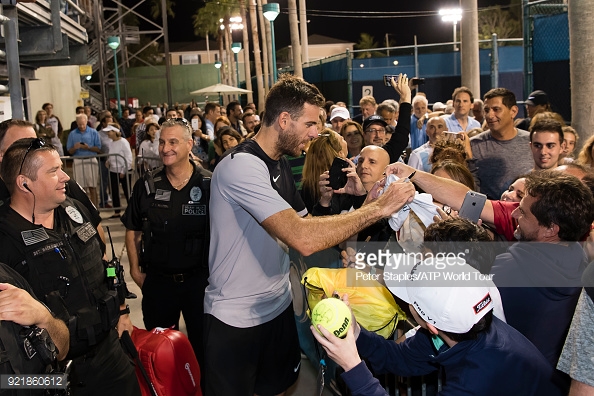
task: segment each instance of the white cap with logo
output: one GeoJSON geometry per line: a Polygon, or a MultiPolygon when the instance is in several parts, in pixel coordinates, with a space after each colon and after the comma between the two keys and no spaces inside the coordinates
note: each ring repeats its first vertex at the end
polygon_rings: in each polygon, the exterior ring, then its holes
{"type": "Polygon", "coordinates": [[[495,307],[491,295],[492,282],[481,280],[480,272],[465,263],[464,259],[432,257],[418,264],[413,268],[408,279],[402,282],[398,282],[401,286],[388,286],[391,292],[399,298],[412,305],[422,319],[435,326],[439,330],[460,334],[466,333],[484,316],[495,307]],[[442,261],[449,260],[445,269],[442,261]],[[452,261],[459,261],[453,265],[452,261]],[[444,268],[440,271],[435,268],[444,268]],[[450,278],[447,282],[444,277],[450,278]]]}

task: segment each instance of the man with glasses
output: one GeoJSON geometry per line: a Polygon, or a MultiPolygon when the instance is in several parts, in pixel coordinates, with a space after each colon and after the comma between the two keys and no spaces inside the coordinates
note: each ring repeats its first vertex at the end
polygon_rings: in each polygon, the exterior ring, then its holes
{"type": "MultiPolygon", "coordinates": [[[[25,138],[35,138],[36,134],[33,125],[27,121],[14,119],[10,119],[0,123],[0,168],[1,170],[3,156],[7,149],[17,140],[25,138]]],[[[67,183],[66,190],[66,194],[71,198],[81,202],[87,209],[91,216],[91,221],[101,235],[102,241],[104,241],[103,229],[100,225],[101,219],[100,215],[96,208],[90,200],[85,192],[74,180],[70,179],[67,183]]],[[[0,177],[0,205],[9,203],[10,198],[10,194],[3,180],[0,177]]]]}
{"type": "Polygon", "coordinates": [[[203,367],[203,331],[204,293],[208,277],[209,221],[210,172],[205,170],[189,159],[193,142],[192,131],[188,122],[182,118],[170,118],[162,124],[159,140],[159,154],[164,166],[149,173],[135,184],[127,209],[121,220],[126,228],[126,245],[130,266],[130,274],[143,293],[142,307],[144,324],[146,328],[179,326],[180,312],[184,316],[189,338],[199,363],[203,367]],[[147,190],[146,184],[154,186],[147,190]]]}
{"type": "Polygon", "coordinates": [[[11,195],[10,205],[0,208],[0,262],[4,262],[26,278],[37,296],[66,324],[70,333],[70,347],[66,359],[73,359],[73,371],[70,378],[74,395],[141,395],[133,366],[119,343],[118,332],[131,331],[132,327],[125,302],[125,283],[117,281],[104,267],[99,235],[90,221],[90,215],[84,206],[66,196],[66,187],[69,177],[62,169],[62,161],[54,148],[38,138],[18,140],[4,153],[1,174],[11,195]]]}
{"type": "Polygon", "coordinates": [[[365,142],[365,145],[370,145],[383,146],[385,139],[386,132],[386,128],[387,124],[381,116],[377,115],[372,115],[363,121],[363,126],[365,142]]]}

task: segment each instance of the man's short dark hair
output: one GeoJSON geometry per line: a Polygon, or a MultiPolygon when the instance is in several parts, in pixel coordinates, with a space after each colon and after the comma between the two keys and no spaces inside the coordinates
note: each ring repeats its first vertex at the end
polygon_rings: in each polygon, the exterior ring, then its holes
{"type": "Polygon", "coordinates": [[[35,150],[30,150],[27,156],[27,152],[32,142],[39,138],[24,138],[16,141],[7,149],[4,155],[0,174],[10,194],[12,194],[16,186],[16,179],[19,174],[24,175],[32,180],[37,180],[37,171],[42,164],[42,161],[40,161],[38,153],[44,151],[55,151],[55,149],[51,144],[46,144],[40,148],[35,150]],[[22,171],[20,171],[21,167],[22,162],[22,171]]]}
{"type": "Polygon", "coordinates": [[[33,124],[25,120],[15,119],[10,119],[0,122],[0,147],[7,132],[10,128],[14,126],[21,127],[32,127],[33,129],[34,125],[33,124]]]}
{"type": "Polygon", "coordinates": [[[474,97],[472,92],[468,87],[462,86],[457,88],[453,91],[452,98],[453,102],[454,101],[456,100],[456,96],[461,93],[467,93],[470,97],[470,102],[473,103],[474,101],[474,97]]]}
{"type": "Polygon", "coordinates": [[[557,133],[559,137],[559,141],[562,145],[564,138],[563,129],[563,125],[555,119],[547,118],[543,118],[545,119],[540,119],[530,126],[529,131],[530,129],[530,142],[532,142],[533,135],[537,132],[546,132],[557,133]]]}
{"type": "Polygon", "coordinates": [[[228,114],[234,111],[236,107],[237,106],[241,104],[237,101],[230,101],[232,102],[228,103],[227,108],[226,106],[227,114],[228,114]]]}
{"type": "Polygon", "coordinates": [[[376,111],[377,114],[381,114],[381,112],[386,111],[389,113],[395,113],[396,111],[396,109],[391,104],[387,103],[383,103],[379,104],[376,110],[376,111]]]}
{"type": "Polygon", "coordinates": [[[461,252],[466,252],[464,258],[468,264],[483,274],[489,274],[493,260],[494,261],[496,254],[492,246],[492,240],[490,236],[484,228],[466,219],[460,218],[450,218],[435,222],[428,226],[424,233],[424,247],[432,252],[433,256],[439,253],[458,255],[461,252]]]}
{"type": "Polygon", "coordinates": [[[143,107],[142,112],[145,116],[149,111],[153,110],[151,106],[145,106],[146,107],[143,107]]]}
{"type": "Polygon", "coordinates": [[[305,81],[301,78],[288,74],[283,74],[275,85],[270,90],[266,98],[265,105],[265,109],[262,124],[268,127],[272,125],[278,118],[282,112],[288,112],[293,120],[298,118],[303,114],[305,103],[322,108],[325,104],[325,100],[323,96],[316,86],[305,81]]]}
{"type": "Polygon", "coordinates": [[[53,105],[52,104],[48,102],[49,103],[45,103],[42,105],[42,109],[45,110],[46,110],[46,107],[51,106],[49,105],[53,105]]]}
{"type": "Polygon", "coordinates": [[[85,107],[81,106],[77,106],[75,110],[75,114],[76,112],[77,114],[81,111],[85,112],[83,111],[85,111],[85,107]]]}
{"type": "Polygon", "coordinates": [[[527,174],[525,188],[528,195],[539,199],[531,205],[530,210],[541,226],[549,227],[555,224],[559,227],[558,237],[565,241],[579,241],[589,230],[594,218],[594,199],[590,190],[577,177],[552,170],[546,170],[527,174]]]}
{"type": "Polygon", "coordinates": [[[214,102],[210,102],[205,105],[204,114],[208,114],[210,112],[216,110],[219,106],[220,108],[220,104],[214,102]]]}
{"type": "Polygon", "coordinates": [[[502,98],[502,102],[506,107],[510,109],[514,106],[517,106],[517,103],[515,95],[513,92],[505,88],[493,88],[486,93],[483,98],[485,101],[493,98],[500,97],[502,98]]]}

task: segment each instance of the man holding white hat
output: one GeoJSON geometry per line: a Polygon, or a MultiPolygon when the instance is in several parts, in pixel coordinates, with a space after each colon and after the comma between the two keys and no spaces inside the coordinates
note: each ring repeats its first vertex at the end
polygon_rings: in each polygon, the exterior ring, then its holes
{"type": "Polygon", "coordinates": [[[446,379],[440,394],[500,395],[505,394],[538,395],[551,394],[549,378],[552,371],[542,354],[520,333],[493,315],[494,301],[490,293],[490,283],[476,270],[462,260],[433,257],[415,265],[406,280],[399,282],[385,280],[391,292],[409,304],[412,315],[421,328],[414,336],[399,344],[362,329],[354,319],[345,339],[339,339],[320,327],[325,338],[313,332],[330,357],[346,371],[341,375],[353,395],[386,395],[385,391],[371,373],[361,358],[365,358],[371,365],[375,373],[389,372],[403,376],[427,375],[443,366],[446,379]],[[444,281],[448,277],[460,279],[455,281],[444,281]]]}
{"type": "Polygon", "coordinates": [[[332,125],[332,128],[335,132],[340,133],[342,126],[344,122],[351,119],[350,114],[347,108],[336,106],[331,112],[330,121],[332,125]]]}

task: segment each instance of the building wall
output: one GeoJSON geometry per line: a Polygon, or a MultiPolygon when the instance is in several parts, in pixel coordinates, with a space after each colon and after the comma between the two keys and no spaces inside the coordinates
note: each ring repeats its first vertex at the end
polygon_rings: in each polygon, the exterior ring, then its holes
{"type": "Polygon", "coordinates": [[[310,45],[308,49],[308,54],[310,62],[321,59],[327,57],[340,54],[344,54],[346,50],[353,51],[353,44],[339,43],[339,44],[310,45]]]}
{"type": "Polygon", "coordinates": [[[44,67],[36,70],[36,74],[37,80],[31,80],[29,83],[29,96],[31,107],[31,117],[30,121],[34,122],[34,118],[37,111],[41,109],[43,104],[49,102],[53,104],[55,113],[61,121],[64,129],[69,129],[70,124],[75,118],[75,108],[83,103],[80,98],[81,86],[81,82],[79,72],[79,66],[66,66],[44,67]]]}

